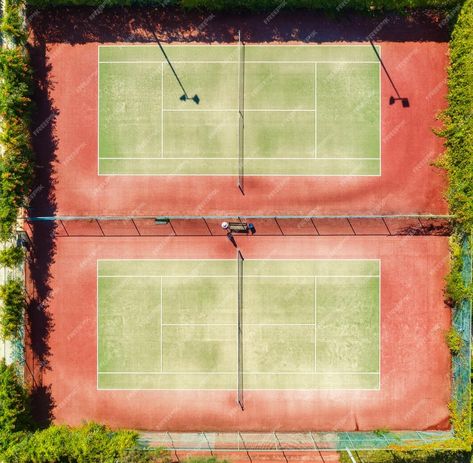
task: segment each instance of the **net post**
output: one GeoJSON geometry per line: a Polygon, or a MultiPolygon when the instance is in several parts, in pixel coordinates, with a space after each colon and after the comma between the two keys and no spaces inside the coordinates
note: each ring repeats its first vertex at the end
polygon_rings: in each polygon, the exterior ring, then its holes
{"type": "Polygon", "coordinates": [[[237,402],[242,411],[244,410],[243,383],[243,362],[242,339],[242,320],[243,298],[243,265],[244,259],[240,251],[237,249],[237,267],[238,289],[238,299],[237,322],[237,402]]]}

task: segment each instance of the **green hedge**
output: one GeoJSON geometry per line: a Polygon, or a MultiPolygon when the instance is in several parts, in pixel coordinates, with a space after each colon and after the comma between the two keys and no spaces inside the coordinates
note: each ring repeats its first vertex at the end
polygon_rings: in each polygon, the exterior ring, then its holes
{"type": "Polygon", "coordinates": [[[21,381],[18,377],[14,367],[6,365],[3,359],[0,362],[0,454],[6,450],[10,441],[9,436],[15,433],[26,431],[31,429],[32,423],[30,412],[30,401],[27,392],[24,388],[21,381]]]}
{"type": "Polygon", "coordinates": [[[2,303],[0,309],[0,325],[1,337],[6,340],[11,340],[20,338],[22,334],[23,322],[24,316],[23,318],[26,303],[25,294],[22,281],[19,279],[11,279],[1,286],[0,287],[0,299],[2,303]]]}
{"type": "Polygon", "coordinates": [[[203,9],[211,11],[236,10],[241,11],[267,11],[296,8],[313,9],[321,9],[335,11],[343,9],[348,9],[361,11],[384,10],[400,11],[413,8],[450,8],[460,3],[458,0],[109,0],[105,1],[101,0],[29,0],[28,4],[37,7],[43,7],[65,5],[83,5],[104,7],[115,6],[144,5],[167,6],[176,6],[188,9],[203,9]]]}
{"type": "MultiPolygon", "coordinates": [[[[356,461],[366,463],[470,463],[470,456],[468,452],[461,452],[443,451],[441,452],[432,450],[427,452],[423,451],[413,451],[409,453],[404,453],[389,451],[363,452],[359,452],[355,454],[356,461]]],[[[341,463],[352,463],[351,459],[343,451],[340,460],[341,463]]]]}
{"type": "MultiPolygon", "coordinates": [[[[473,295],[472,287],[464,284],[461,272],[463,264],[462,260],[461,243],[462,237],[473,232],[473,0],[466,0],[463,4],[455,25],[450,42],[450,66],[448,72],[448,107],[442,115],[444,127],[439,133],[445,140],[445,153],[437,164],[446,170],[449,181],[447,196],[450,211],[454,218],[454,233],[450,240],[451,258],[451,269],[446,282],[446,291],[453,306],[473,295]]],[[[417,463],[463,463],[473,461],[470,449],[472,440],[471,423],[467,422],[467,410],[459,418],[452,403],[452,423],[458,438],[452,445],[464,446],[464,449],[439,451],[439,449],[427,447],[419,451],[402,451],[398,450],[379,452],[361,452],[356,456],[366,463],[398,463],[402,462],[417,463]]],[[[456,335],[452,332],[450,347],[456,347],[456,335]]],[[[348,455],[342,454],[341,463],[351,463],[348,455]]]]}
{"type": "Polygon", "coordinates": [[[450,58],[451,62],[448,72],[448,107],[441,117],[445,128],[438,133],[445,138],[446,151],[438,164],[447,170],[449,181],[447,196],[451,213],[454,214],[459,229],[468,233],[473,229],[473,87],[473,0],[466,0],[460,13],[450,41],[450,58]]]}
{"type": "Polygon", "coordinates": [[[124,463],[166,463],[171,461],[168,453],[162,450],[141,449],[138,445],[138,434],[133,431],[125,430],[113,431],[108,427],[93,423],[89,423],[77,428],[66,426],[50,426],[49,428],[31,433],[25,433],[11,443],[2,455],[4,462],[27,463],[73,462],[78,463],[114,463],[118,461],[124,463]]]}
{"type": "Polygon", "coordinates": [[[8,246],[0,251],[0,267],[4,267],[12,269],[17,267],[24,261],[25,257],[25,251],[23,247],[19,246],[8,246]]]}
{"type": "Polygon", "coordinates": [[[1,23],[1,32],[7,46],[0,51],[0,74],[2,78],[0,82],[0,143],[3,149],[3,154],[0,160],[0,239],[6,240],[11,237],[18,216],[19,208],[25,205],[30,191],[34,175],[33,156],[30,132],[32,101],[32,77],[26,45],[27,34],[21,15],[22,4],[21,0],[6,0],[5,7],[5,13],[1,23]]]}
{"type": "Polygon", "coordinates": [[[66,426],[51,426],[46,429],[34,431],[34,424],[31,417],[30,400],[27,391],[13,366],[7,366],[3,360],[0,363],[0,462],[5,463],[110,463],[169,463],[171,459],[168,452],[158,449],[149,449],[140,447],[138,443],[138,433],[127,430],[115,431],[105,426],[93,423],[89,423],[77,428],[66,426]]]}

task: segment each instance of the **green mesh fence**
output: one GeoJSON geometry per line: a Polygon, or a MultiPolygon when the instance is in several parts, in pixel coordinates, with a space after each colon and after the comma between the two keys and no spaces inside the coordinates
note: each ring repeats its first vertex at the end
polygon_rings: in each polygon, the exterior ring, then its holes
{"type": "Polygon", "coordinates": [[[303,451],[318,452],[328,452],[350,450],[378,450],[385,449],[391,445],[408,445],[412,448],[421,447],[426,444],[445,441],[453,437],[452,432],[438,431],[408,431],[392,433],[356,432],[311,432],[289,433],[280,432],[256,433],[237,432],[233,433],[206,432],[196,433],[142,433],[140,441],[142,445],[152,447],[163,447],[172,451],[207,452],[213,453],[222,452],[282,452],[286,453],[303,451]]]}
{"type": "MultiPolygon", "coordinates": [[[[469,412],[470,406],[470,382],[471,360],[471,300],[465,299],[455,307],[452,322],[453,325],[460,335],[463,341],[460,353],[452,358],[453,381],[452,388],[452,398],[457,405],[459,414],[465,411],[469,412]]],[[[462,251],[463,269],[462,273],[465,284],[470,284],[472,280],[472,266],[471,243],[466,235],[462,242],[462,251]]]]}

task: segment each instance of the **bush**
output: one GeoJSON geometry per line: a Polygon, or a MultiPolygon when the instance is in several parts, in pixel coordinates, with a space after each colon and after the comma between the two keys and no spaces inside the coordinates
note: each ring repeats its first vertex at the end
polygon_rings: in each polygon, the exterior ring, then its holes
{"type": "Polygon", "coordinates": [[[448,108],[443,112],[442,117],[444,128],[438,133],[445,138],[445,153],[438,164],[447,171],[449,182],[447,197],[449,203],[450,211],[455,217],[456,224],[468,233],[473,229],[473,136],[473,119],[472,115],[473,99],[473,60],[471,54],[473,47],[473,0],[466,0],[461,10],[453,32],[450,44],[450,58],[451,62],[448,72],[448,108]]]}
{"type": "Polygon", "coordinates": [[[445,337],[446,343],[449,348],[452,355],[457,355],[459,354],[461,350],[463,345],[463,341],[460,335],[457,330],[453,327],[451,327],[449,331],[446,332],[445,337]]]}
{"type": "Polygon", "coordinates": [[[0,73],[2,77],[0,84],[0,142],[3,148],[3,155],[0,162],[0,239],[5,240],[10,238],[17,219],[19,208],[25,205],[32,184],[34,172],[30,130],[32,102],[31,98],[32,88],[32,76],[27,52],[25,47],[27,34],[21,13],[23,6],[22,0],[8,0],[5,4],[5,10],[1,25],[1,30],[7,41],[13,43],[11,47],[2,48],[0,52],[0,73]]]}
{"type": "Polygon", "coordinates": [[[22,12],[23,5],[21,1],[15,0],[5,0],[4,4],[5,12],[2,18],[0,28],[0,32],[11,40],[15,45],[26,44],[28,33],[23,23],[22,12]]]}
{"type": "Polygon", "coordinates": [[[12,279],[0,287],[0,298],[2,302],[0,321],[2,338],[6,340],[18,339],[21,335],[23,324],[23,316],[26,300],[22,282],[18,279],[12,279]]]}
{"type": "Polygon", "coordinates": [[[465,282],[462,274],[463,268],[462,243],[461,244],[462,238],[458,233],[452,235],[449,240],[450,252],[450,270],[445,279],[446,284],[445,291],[451,305],[453,306],[469,296],[469,289],[465,282]]]}
{"type": "Polygon", "coordinates": [[[12,269],[16,267],[22,263],[25,257],[25,252],[23,247],[19,246],[10,246],[0,251],[0,266],[6,267],[12,269]]]}
{"type": "Polygon", "coordinates": [[[23,438],[7,448],[1,456],[5,463],[40,463],[63,462],[86,463],[113,463],[117,462],[126,463],[167,463],[171,461],[169,453],[160,449],[148,449],[140,448],[138,444],[138,434],[132,431],[124,430],[114,431],[105,426],[93,423],[89,423],[77,428],[62,425],[54,426],[22,436],[23,438]]]}
{"type": "Polygon", "coordinates": [[[30,414],[30,402],[28,394],[26,390],[23,386],[22,380],[18,376],[15,369],[12,365],[7,366],[3,358],[0,362],[0,448],[10,442],[10,434],[16,433],[30,429],[32,422],[30,414]]]}

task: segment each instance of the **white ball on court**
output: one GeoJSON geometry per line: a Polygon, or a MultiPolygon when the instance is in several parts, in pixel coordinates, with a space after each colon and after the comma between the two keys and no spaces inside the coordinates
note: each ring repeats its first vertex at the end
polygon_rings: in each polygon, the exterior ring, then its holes
{"type": "Polygon", "coordinates": [[[226,230],[227,228],[228,230],[229,224],[229,223],[224,221],[223,223],[222,221],[221,227],[226,230]]]}

